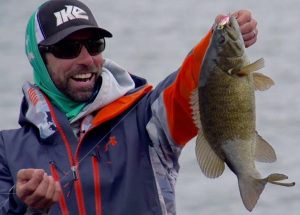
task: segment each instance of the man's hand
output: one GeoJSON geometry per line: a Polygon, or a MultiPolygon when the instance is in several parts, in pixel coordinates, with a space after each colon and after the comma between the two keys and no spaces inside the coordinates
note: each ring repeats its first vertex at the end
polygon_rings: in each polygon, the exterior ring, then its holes
{"type": "MultiPolygon", "coordinates": [[[[257,39],[258,30],[257,27],[257,22],[252,16],[251,12],[247,10],[240,10],[233,13],[232,16],[235,16],[240,27],[240,30],[244,40],[245,46],[245,47],[249,47],[255,43],[257,39]]],[[[219,23],[219,21],[225,16],[223,15],[218,15],[215,20],[215,23],[219,23]]]]}
{"type": "Polygon", "coordinates": [[[52,204],[56,203],[59,199],[61,192],[61,188],[59,182],[55,182],[52,176],[47,175],[44,170],[40,169],[20,169],[17,174],[16,191],[16,195],[27,205],[32,208],[44,210],[48,210],[52,204]]]}

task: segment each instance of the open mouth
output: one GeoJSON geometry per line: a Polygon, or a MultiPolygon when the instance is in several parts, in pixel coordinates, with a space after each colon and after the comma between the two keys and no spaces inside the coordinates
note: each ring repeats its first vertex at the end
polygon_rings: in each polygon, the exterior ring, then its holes
{"type": "Polygon", "coordinates": [[[91,80],[95,75],[94,73],[87,73],[85,74],[78,74],[72,77],[73,80],[81,82],[87,82],[91,80]]]}

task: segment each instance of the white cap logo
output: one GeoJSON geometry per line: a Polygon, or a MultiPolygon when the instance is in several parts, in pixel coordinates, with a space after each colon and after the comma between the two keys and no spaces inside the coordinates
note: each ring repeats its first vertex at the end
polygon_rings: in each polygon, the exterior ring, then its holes
{"type": "Polygon", "coordinates": [[[69,5],[66,5],[66,9],[64,9],[60,11],[54,13],[55,17],[56,17],[57,23],[56,25],[58,26],[64,23],[74,19],[84,19],[88,20],[89,19],[87,14],[85,11],[78,7],[69,5]]]}

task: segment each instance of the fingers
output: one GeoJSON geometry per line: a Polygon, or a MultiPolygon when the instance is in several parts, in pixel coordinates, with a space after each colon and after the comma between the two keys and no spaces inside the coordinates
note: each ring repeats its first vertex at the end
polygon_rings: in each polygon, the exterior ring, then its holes
{"type": "Polygon", "coordinates": [[[251,32],[247,34],[243,35],[245,46],[247,48],[254,44],[257,40],[257,35],[256,31],[252,31],[254,32],[251,32]]]}
{"type": "Polygon", "coordinates": [[[257,33],[257,24],[256,20],[252,19],[250,21],[239,24],[240,28],[240,30],[243,35],[246,34],[256,31],[257,33]]]}
{"type": "Polygon", "coordinates": [[[234,16],[236,18],[239,24],[239,25],[243,25],[243,24],[248,22],[252,19],[251,14],[251,12],[247,10],[240,10],[235,12],[231,15],[234,16]]]}
{"type": "Polygon", "coordinates": [[[44,170],[40,169],[22,169],[18,171],[17,175],[17,179],[23,181],[27,181],[31,179],[33,174],[40,175],[42,175],[38,177],[40,177],[44,174],[44,170]]]}
{"type": "Polygon", "coordinates": [[[53,186],[51,186],[51,182],[52,183],[48,176],[45,173],[43,179],[40,183],[33,194],[27,197],[26,202],[28,204],[32,207],[35,208],[41,208],[41,206],[45,205],[47,202],[51,200],[51,198],[47,197],[47,193],[50,192],[52,193],[54,190],[53,186]]]}
{"type": "Polygon", "coordinates": [[[58,201],[59,201],[60,196],[62,192],[61,187],[59,182],[54,180],[52,176],[49,176],[49,189],[47,191],[45,199],[46,201],[43,203],[41,203],[41,206],[43,206],[43,204],[47,205],[47,209],[48,208],[54,203],[58,201]]]}
{"type": "Polygon", "coordinates": [[[55,191],[55,182],[52,176],[50,176],[46,179],[45,178],[44,186],[41,186],[38,195],[40,195],[40,198],[36,199],[38,200],[31,205],[36,208],[42,208],[44,207],[49,209],[53,202],[52,199],[54,195],[55,191]],[[48,182],[48,185],[46,190],[44,190],[45,188],[46,181],[48,182]]]}
{"type": "Polygon", "coordinates": [[[32,194],[43,179],[44,171],[45,170],[37,169],[21,169],[17,174],[16,193],[19,198],[23,200],[23,198],[27,196],[32,194]]]}
{"type": "Polygon", "coordinates": [[[24,169],[19,171],[17,177],[16,189],[17,195],[24,203],[33,208],[42,209],[49,209],[51,205],[58,201],[61,193],[61,188],[59,182],[55,182],[52,176],[48,176],[43,170],[24,169]]]}
{"type": "MultiPolygon", "coordinates": [[[[257,39],[258,31],[257,26],[257,22],[252,16],[251,12],[247,10],[240,10],[235,12],[231,15],[235,17],[239,25],[242,36],[244,41],[245,47],[249,47],[255,43],[257,39]]],[[[224,15],[218,15],[215,19],[215,25],[221,21],[224,17],[227,17],[224,15]]]]}
{"type": "Polygon", "coordinates": [[[236,12],[231,15],[235,16],[240,27],[241,34],[242,34],[245,45],[245,47],[248,47],[252,45],[256,42],[258,33],[257,25],[257,21],[253,18],[251,12],[247,10],[240,10],[236,12]]]}

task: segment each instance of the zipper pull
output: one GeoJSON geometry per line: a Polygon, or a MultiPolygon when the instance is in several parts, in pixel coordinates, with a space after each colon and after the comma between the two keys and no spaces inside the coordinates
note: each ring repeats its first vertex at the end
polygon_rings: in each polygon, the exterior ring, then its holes
{"type": "Polygon", "coordinates": [[[77,169],[77,167],[76,166],[72,166],[71,169],[73,177],[73,179],[74,181],[78,180],[77,169]]]}

